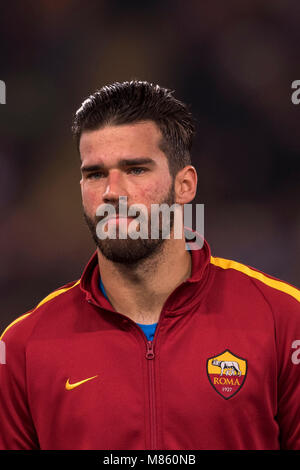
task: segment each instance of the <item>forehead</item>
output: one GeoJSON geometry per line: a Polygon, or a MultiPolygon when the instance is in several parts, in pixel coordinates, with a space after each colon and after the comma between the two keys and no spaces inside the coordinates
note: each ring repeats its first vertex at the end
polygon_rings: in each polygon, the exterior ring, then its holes
{"type": "Polygon", "coordinates": [[[125,158],[150,157],[157,160],[167,160],[165,155],[159,147],[162,137],[161,132],[156,124],[151,121],[146,121],[133,124],[115,125],[110,125],[96,130],[88,131],[84,131],[81,136],[79,148],[82,162],[96,163],[100,160],[104,163],[113,162],[121,158],[125,158]]]}

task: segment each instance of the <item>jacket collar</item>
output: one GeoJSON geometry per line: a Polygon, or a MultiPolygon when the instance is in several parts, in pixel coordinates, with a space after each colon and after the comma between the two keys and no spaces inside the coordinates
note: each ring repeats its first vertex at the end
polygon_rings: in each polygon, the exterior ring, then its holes
{"type": "MultiPolygon", "coordinates": [[[[203,238],[203,245],[201,249],[193,249],[193,243],[188,243],[191,247],[192,263],[192,267],[191,276],[171,293],[164,305],[164,310],[169,314],[175,314],[182,313],[193,306],[196,302],[198,303],[203,296],[211,277],[210,263],[211,253],[208,243],[203,238]]],[[[115,312],[111,304],[105,297],[99,288],[99,284],[101,269],[99,270],[97,251],[95,251],[90,259],[83,272],[80,282],[80,287],[86,296],[86,300],[104,309],[115,312]]]]}

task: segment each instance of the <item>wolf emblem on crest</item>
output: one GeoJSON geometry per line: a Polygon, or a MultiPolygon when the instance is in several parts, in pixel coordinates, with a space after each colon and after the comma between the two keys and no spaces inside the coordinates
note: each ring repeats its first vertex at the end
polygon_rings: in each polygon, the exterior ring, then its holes
{"type": "Polygon", "coordinates": [[[215,359],[216,360],[212,360],[212,365],[217,366],[221,368],[220,376],[223,376],[223,373],[225,369],[227,369],[226,370],[225,374],[228,375],[235,375],[235,374],[240,376],[241,375],[241,371],[238,362],[234,361],[219,361],[215,359]]]}

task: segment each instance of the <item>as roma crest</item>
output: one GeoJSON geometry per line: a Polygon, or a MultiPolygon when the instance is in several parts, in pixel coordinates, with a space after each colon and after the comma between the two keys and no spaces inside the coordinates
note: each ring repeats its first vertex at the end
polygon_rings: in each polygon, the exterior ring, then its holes
{"type": "Polygon", "coordinates": [[[217,393],[227,400],[235,395],[241,388],[245,382],[247,371],[247,360],[240,357],[232,353],[232,352],[228,349],[218,355],[207,359],[207,373],[209,381],[217,393]]]}

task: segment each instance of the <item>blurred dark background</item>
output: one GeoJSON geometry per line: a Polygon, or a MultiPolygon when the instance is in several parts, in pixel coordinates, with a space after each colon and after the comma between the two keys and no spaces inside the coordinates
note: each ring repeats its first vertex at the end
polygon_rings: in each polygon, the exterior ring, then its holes
{"type": "Polygon", "coordinates": [[[46,295],[66,282],[77,279],[95,247],[82,217],[79,182],[79,160],[70,132],[73,114],[86,97],[104,84],[137,78],[150,81],[175,90],[175,96],[188,103],[197,120],[197,136],[193,151],[193,162],[199,174],[198,196],[195,202],[205,204],[205,236],[214,255],[239,261],[300,287],[300,219],[299,210],[300,138],[300,107],[291,102],[291,83],[300,78],[300,4],[299,0],[156,1],[117,1],[41,0],[21,2],[1,2],[0,11],[0,79],[5,81],[7,89],[6,104],[0,106],[0,145],[1,265],[1,302],[0,323],[1,331],[11,321],[33,307],[46,295]]]}

